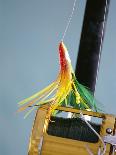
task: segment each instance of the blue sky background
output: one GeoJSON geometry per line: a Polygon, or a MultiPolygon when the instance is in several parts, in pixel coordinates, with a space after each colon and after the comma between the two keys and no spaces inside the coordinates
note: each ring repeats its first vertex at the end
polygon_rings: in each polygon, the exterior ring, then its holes
{"type": "MultiPolygon", "coordinates": [[[[30,115],[27,119],[23,119],[23,113],[16,114],[17,107],[17,103],[24,98],[29,96],[46,86],[53,81],[56,77],[59,69],[58,50],[58,44],[61,39],[64,30],[73,5],[73,0],[5,0],[0,0],[0,155],[17,155],[15,154],[23,155],[27,155],[28,142],[33,120],[34,114],[30,115]]],[[[100,68],[96,89],[96,97],[104,106],[105,111],[108,113],[116,114],[115,101],[116,103],[116,72],[115,68],[116,64],[116,21],[116,0],[111,0],[111,2],[106,31],[103,47],[100,68]]],[[[74,68],[75,66],[77,53],[79,44],[81,28],[82,24],[85,5],[86,0],[77,0],[75,12],[70,26],[64,41],[69,51],[72,62],[74,68]]]]}

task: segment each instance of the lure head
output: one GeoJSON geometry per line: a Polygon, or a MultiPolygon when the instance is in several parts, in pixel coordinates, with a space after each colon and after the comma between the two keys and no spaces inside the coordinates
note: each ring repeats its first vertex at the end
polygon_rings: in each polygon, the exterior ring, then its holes
{"type": "Polygon", "coordinates": [[[68,51],[66,47],[62,41],[59,45],[59,50],[60,64],[62,69],[66,68],[67,66],[68,68],[68,64],[71,64],[71,61],[69,56],[68,51]]]}

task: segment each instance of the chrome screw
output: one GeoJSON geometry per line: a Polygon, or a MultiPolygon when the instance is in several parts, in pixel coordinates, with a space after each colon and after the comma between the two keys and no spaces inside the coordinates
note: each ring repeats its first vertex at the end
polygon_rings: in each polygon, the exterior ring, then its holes
{"type": "Polygon", "coordinates": [[[106,133],[111,134],[112,133],[112,129],[111,128],[107,128],[106,131],[106,133]]]}

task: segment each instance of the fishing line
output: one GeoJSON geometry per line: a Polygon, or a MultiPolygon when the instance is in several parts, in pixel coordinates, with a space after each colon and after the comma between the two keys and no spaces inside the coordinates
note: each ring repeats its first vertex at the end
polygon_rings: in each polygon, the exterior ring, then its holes
{"type": "Polygon", "coordinates": [[[71,22],[75,9],[76,1],[78,0],[74,0],[72,11],[70,15],[65,29],[62,37],[61,41],[63,41],[65,36],[66,36],[67,31],[71,22]]]}
{"type": "MultiPolygon", "coordinates": [[[[103,152],[101,153],[100,154],[100,155],[104,155],[106,152],[106,146],[102,138],[91,125],[84,117],[84,116],[82,112],[80,112],[80,117],[88,126],[98,137],[102,143],[103,145],[103,152]]],[[[90,154],[91,155],[92,155],[92,153],[90,149],[89,149],[87,145],[87,149],[90,154]]],[[[98,155],[99,155],[99,154],[98,154],[98,155]]]]}
{"type": "MultiPolygon", "coordinates": [[[[98,74],[100,67],[100,63],[101,57],[102,47],[104,35],[104,31],[106,19],[108,7],[108,0],[106,0],[104,11],[104,14],[102,26],[102,32],[101,36],[102,34],[100,42],[100,46],[99,50],[100,50],[98,61],[97,68],[97,72],[95,82],[95,90],[96,88],[96,83],[98,79],[98,74]]],[[[94,92],[95,94],[95,91],[94,92]]]]}

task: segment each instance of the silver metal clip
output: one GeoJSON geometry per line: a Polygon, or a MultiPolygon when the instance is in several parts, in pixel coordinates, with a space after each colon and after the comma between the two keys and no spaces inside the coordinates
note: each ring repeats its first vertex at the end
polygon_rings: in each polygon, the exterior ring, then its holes
{"type": "Polygon", "coordinates": [[[114,135],[109,134],[109,135],[104,136],[103,139],[104,142],[109,144],[112,145],[113,149],[112,151],[112,155],[114,155],[116,152],[116,134],[114,135]]]}
{"type": "Polygon", "coordinates": [[[114,146],[116,146],[116,134],[114,135],[107,135],[103,137],[104,142],[110,144],[114,146]]]}

